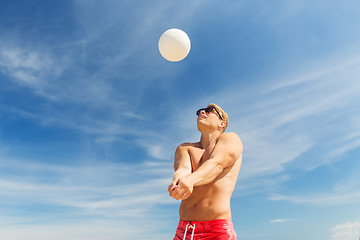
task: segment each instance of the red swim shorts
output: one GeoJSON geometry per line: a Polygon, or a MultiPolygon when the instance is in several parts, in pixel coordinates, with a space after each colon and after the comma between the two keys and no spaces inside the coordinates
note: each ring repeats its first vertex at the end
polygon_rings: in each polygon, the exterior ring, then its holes
{"type": "Polygon", "coordinates": [[[221,219],[215,219],[217,220],[203,221],[181,221],[180,219],[178,226],[175,236],[173,240],[236,240],[236,233],[233,227],[233,224],[231,220],[221,219]]]}

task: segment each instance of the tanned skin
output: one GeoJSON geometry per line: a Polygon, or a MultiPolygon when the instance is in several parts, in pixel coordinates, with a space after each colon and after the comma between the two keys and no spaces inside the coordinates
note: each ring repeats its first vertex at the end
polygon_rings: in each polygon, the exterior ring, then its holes
{"type": "Polygon", "coordinates": [[[222,128],[226,125],[214,111],[208,113],[202,110],[197,119],[197,126],[201,134],[200,142],[192,143],[183,143],[176,149],[174,163],[174,171],[173,179],[168,188],[169,195],[177,200],[181,200],[180,210],[179,208],[180,219],[184,221],[205,221],[219,219],[226,219],[231,220],[231,216],[230,199],[235,187],[242,160],[242,152],[243,148],[242,143],[238,135],[232,132],[227,133],[223,133],[222,128]]]}

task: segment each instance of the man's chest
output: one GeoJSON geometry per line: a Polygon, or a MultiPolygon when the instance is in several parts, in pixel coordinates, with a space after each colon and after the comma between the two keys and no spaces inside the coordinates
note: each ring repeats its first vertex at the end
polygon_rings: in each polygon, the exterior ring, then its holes
{"type": "Polygon", "coordinates": [[[213,146],[205,149],[198,148],[194,147],[189,150],[190,157],[192,166],[192,170],[193,172],[197,170],[203,163],[209,159],[210,159],[211,155],[212,152],[214,147],[213,146]]]}

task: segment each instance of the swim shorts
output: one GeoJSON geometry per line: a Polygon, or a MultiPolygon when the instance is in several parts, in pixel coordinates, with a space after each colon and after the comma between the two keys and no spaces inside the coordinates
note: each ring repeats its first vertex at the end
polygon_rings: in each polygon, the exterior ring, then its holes
{"type": "Polygon", "coordinates": [[[173,240],[236,240],[236,233],[233,227],[233,224],[231,220],[221,219],[215,219],[217,220],[203,221],[184,221],[180,220],[176,232],[175,236],[173,240]]]}

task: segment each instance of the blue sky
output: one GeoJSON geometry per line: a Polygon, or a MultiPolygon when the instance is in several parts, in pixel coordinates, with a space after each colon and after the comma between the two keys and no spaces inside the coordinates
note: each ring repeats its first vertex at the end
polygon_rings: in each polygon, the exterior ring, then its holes
{"type": "Polygon", "coordinates": [[[173,152],[181,142],[199,140],[195,119],[196,110],[210,103],[218,103],[230,116],[229,129],[240,136],[244,145],[243,164],[232,200],[233,221],[240,240],[264,239],[273,240],[354,240],[359,238],[360,222],[360,106],[360,60],[359,1],[312,0],[223,1],[120,1],[116,0],[96,1],[24,1],[0,1],[0,237],[7,240],[42,239],[96,240],[131,239],[158,240],[172,239],[177,224],[179,202],[167,196],[167,188],[172,176],[173,152]],[[187,59],[176,63],[165,61],[158,52],[157,43],[162,33],[171,28],[180,28],[190,36],[192,47],[187,59]]]}

